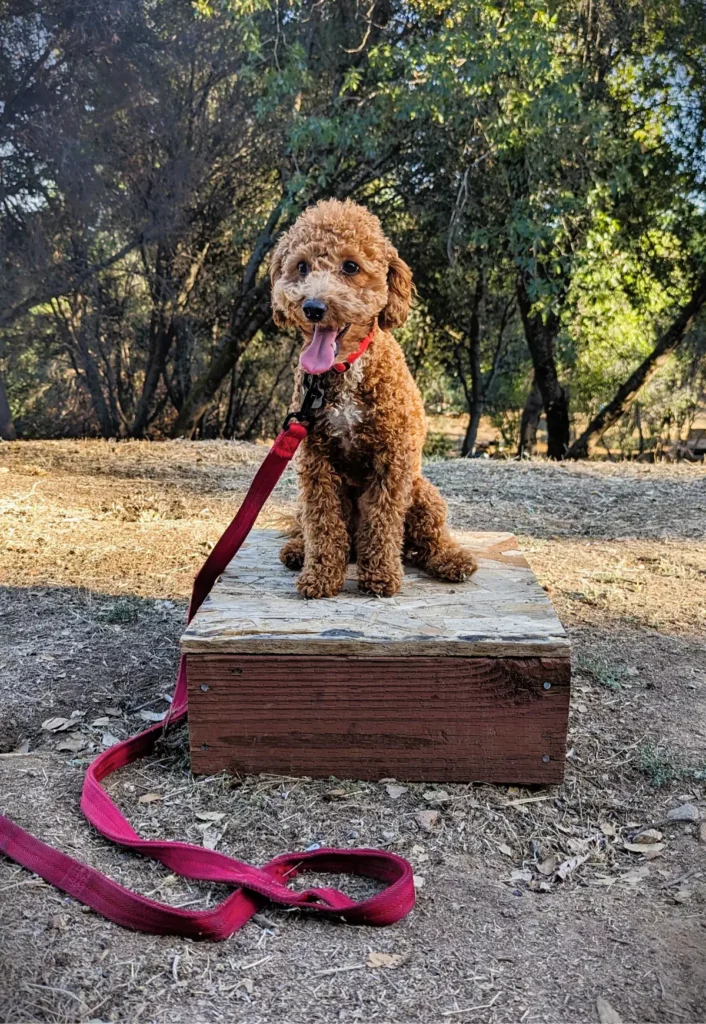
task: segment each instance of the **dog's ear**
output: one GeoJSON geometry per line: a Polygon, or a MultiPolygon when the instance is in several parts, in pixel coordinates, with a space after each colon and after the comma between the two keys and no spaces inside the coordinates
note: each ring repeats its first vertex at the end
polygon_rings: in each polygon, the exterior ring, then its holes
{"type": "MultiPolygon", "coordinates": [[[[271,289],[273,289],[282,272],[284,262],[288,253],[288,238],[286,233],[280,239],[275,248],[271,257],[269,269],[271,289]]],[[[275,324],[280,327],[286,327],[286,319],[281,311],[275,305],[274,301],[272,301],[272,314],[275,324]]]]}
{"type": "Polygon", "coordinates": [[[412,276],[410,268],[399,256],[396,250],[393,250],[388,266],[387,280],[388,288],[388,301],[378,318],[380,327],[384,329],[401,327],[405,324],[411,303],[413,291],[412,276]]]}

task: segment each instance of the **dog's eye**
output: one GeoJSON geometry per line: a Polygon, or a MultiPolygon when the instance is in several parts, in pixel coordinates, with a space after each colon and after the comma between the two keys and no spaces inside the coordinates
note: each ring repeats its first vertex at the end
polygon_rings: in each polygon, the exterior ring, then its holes
{"type": "Polygon", "coordinates": [[[352,260],[345,260],[342,265],[342,271],[345,275],[349,276],[353,276],[359,272],[360,268],[358,264],[352,260]]]}
{"type": "Polygon", "coordinates": [[[300,261],[297,265],[298,272],[304,277],[309,271],[309,267],[306,261],[300,261]]]}

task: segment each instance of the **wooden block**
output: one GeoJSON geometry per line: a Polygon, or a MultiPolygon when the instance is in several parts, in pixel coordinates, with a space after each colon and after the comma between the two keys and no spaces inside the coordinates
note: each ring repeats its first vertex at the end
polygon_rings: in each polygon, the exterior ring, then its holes
{"type": "Polygon", "coordinates": [[[281,538],[273,531],[255,531],[185,632],[181,646],[187,657],[191,753],[194,772],[266,772],[323,777],[374,779],[391,776],[404,780],[554,783],[563,777],[569,699],[570,655],[568,639],[511,534],[462,534],[458,537],[476,552],[480,569],[469,582],[454,585],[433,580],[417,570],[407,569],[402,593],[389,600],[359,594],[353,566],[344,592],[336,598],[314,602],[300,598],[294,586],[295,577],[276,558],[281,538]]]}

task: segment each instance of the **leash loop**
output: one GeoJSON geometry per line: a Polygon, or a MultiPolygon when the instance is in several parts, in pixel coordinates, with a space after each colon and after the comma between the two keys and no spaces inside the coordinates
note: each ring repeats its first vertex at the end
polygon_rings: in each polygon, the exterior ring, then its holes
{"type": "MultiPolygon", "coordinates": [[[[0,852],[120,926],[153,934],[170,934],[221,941],[243,926],[266,900],[355,923],[386,926],[400,920],[415,906],[412,867],[402,858],[388,851],[326,849],[281,855],[259,868],[212,850],[182,842],[141,839],[100,783],[115,771],[151,753],[165,728],[161,722],[128,739],[117,743],[94,759],[86,771],[80,807],[88,821],[110,841],[156,860],[183,877],[229,884],[235,890],[212,910],[189,911],[162,904],[123,887],[100,872],[47,845],[0,814],[0,852]],[[292,892],[286,884],[298,874],[305,871],[364,876],[385,884],[385,888],[370,898],[356,902],[338,890],[324,887],[292,892]]],[[[295,422],[299,414],[292,414],[257,472],[242,505],[196,575],[187,617],[190,621],[249,534],[260,511],[308,431],[303,422],[295,422]]],[[[169,719],[169,727],[187,718],[187,662],[182,654],[169,719]]],[[[305,416],[320,393],[309,387],[310,400],[298,413],[305,416]]]]}

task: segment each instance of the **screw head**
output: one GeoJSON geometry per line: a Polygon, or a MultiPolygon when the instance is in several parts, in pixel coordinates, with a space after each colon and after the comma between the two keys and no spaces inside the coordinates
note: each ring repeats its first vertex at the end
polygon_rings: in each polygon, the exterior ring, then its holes
{"type": "Polygon", "coordinates": [[[551,682],[545,681],[543,684],[543,690],[547,690],[551,689],[551,682]]]}
{"type": "Polygon", "coordinates": [[[542,760],[545,764],[546,763],[550,762],[550,756],[545,754],[546,755],[543,755],[542,760]]]}

